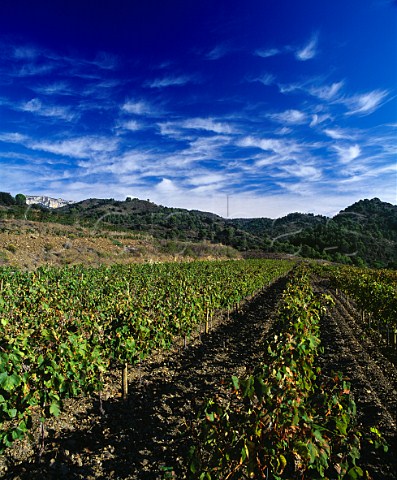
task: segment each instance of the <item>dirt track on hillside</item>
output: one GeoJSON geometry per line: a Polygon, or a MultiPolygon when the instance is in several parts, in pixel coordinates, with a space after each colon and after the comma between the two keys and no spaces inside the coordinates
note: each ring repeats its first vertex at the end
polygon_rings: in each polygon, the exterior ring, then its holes
{"type": "MultiPolygon", "coordinates": [[[[286,280],[281,279],[245,305],[242,312],[232,314],[229,320],[222,318],[217,319],[210,334],[193,338],[185,350],[181,342],[171,350],[153,355],[140,365],[130,371],[130,394],[127,403],[120,400],[118,372],[112,372],[108,380],[103,405],[106,415],[100,416],[98,400],[77,399],[67,402],[65,412],[47,425],[46,451],[39,462],[35,456],[33,446],[29,441],[17,442],[0,463],[0,473],[7,479],[140,479],[185,478],[186,472],[185,458],[188,442],[183,435],[188,424],[194,419],[203,399],[224,388],[231,375],[242,375],[250,371],[260,360],[267,338],[277,330],[275,310],[286,280]]],[[[359,315],[347,299],[334,296],[337,305],[322,320],[322,340],[325,350],[320,359],[323,372],[342,371],[350,380],[358,409],[358,421],[366,427],[374,425],[383,431],[390,443],[396,432],[395,407],[397,385],[394,365],[382,356],[375,344],[359,326],[359,315]]],[[[363,468],[368,470],[374,480],[390,480],[396,478],[393,462],[395,443],[387,454],[374,453],[369,449],[363,452],[363,468]]],[[[324,282],[317,282],[317,289],[334,295],[324,282]]]]}

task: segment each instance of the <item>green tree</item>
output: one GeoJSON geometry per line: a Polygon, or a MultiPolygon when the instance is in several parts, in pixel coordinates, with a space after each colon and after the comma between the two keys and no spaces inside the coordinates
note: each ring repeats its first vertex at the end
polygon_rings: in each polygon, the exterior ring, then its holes
{"type": "Polygon", "coordinates": [[[0,205],[4,205],[8,206],[11,205],[15,205],[15,200],[10,193],[4,192],[0,192],[0,205]]]}
{"type": "Polygon", "coordinates": [[[20,193],[18,193],[15,197],[15,201],[16,205],[22,206],[26,205],[26,196],[20,193]]]}

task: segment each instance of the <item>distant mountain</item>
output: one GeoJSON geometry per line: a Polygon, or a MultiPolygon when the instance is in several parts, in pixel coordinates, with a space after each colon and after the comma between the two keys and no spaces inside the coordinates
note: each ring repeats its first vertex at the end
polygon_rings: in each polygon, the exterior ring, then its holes
{"type": "Polygon", "coordinates": [[[60,198],[56,199],[51,197],[45,196],[33,196],[27,195],[26,198],[26,204],[29,205],[37,204],[48,208],[59,208],[73,203],[75,202],[71,201],[64,200],[60,198]]]}
{"type": "MultiPolygon", "coordinates": [[[[88,226],[92,228],[144,232],[156,238],[185,241],[218,243],[231,246],[242,252],[247,256],[262,255],[287,254],[364,266],[397,268],[397,206],[383,202],[377,198],[362,200],[348,207],[332,218],[311,214],[293,213],[281,218],[225,219],[212,213],[160,206],[149,201],[135,198],[127,198],[125,202],[112,199],[89,199],[79,202],[71,203],[55,209],[43,208],[37,205],[32,206],[27,215],[32,219],[41,221],[88,226]]],[[[10,205],[9,197],[4,197],[3,210],[3,215],[22,215],[22,206],[10,205]]],[[[0,208],[3,199],[0,191],[0,208]]]]}

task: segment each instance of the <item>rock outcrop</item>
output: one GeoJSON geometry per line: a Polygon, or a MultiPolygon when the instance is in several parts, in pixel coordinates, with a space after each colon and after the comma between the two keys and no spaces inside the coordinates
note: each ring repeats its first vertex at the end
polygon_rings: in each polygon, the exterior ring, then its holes
{"type": "Polygon", "coordinates": [[[28,205],[35,204],[39,204],[48,208],[59,208],[76,202],[71,201],[67,201],[60,198],[56,199],[51,197],[45,196],[28,196],[27,194],[26,199],[26,204],[28,205]]]}

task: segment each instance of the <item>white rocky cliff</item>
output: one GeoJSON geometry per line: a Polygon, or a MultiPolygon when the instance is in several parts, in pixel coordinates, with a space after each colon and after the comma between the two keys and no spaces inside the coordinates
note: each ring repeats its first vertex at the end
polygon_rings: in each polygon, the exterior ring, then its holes
{"type": "Polygon", "coordinates": [[[28,205],[35,204],[39,204],[48,208],[58,208],[74,203],[73,201],[67,201],[60,198],[56,199],[51,197],[45,196],[31,196],[27,195],[26,198],[26,204],[28,205]]]}

